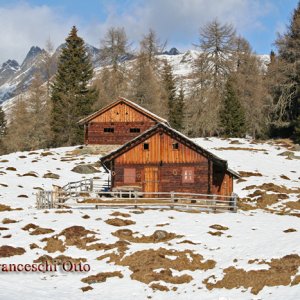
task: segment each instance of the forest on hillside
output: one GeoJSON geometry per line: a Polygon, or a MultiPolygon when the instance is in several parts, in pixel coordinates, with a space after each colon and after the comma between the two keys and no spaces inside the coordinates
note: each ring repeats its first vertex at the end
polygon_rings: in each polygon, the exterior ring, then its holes
{"type": "Polygon", "coordinates": [[[200,28],[197,47],[199,53],[193,64],[191,74],[185,79],[176,78],[169,62],[160,58],[158,54],[164,51],[166,43],[161,41],[154,30],[149,30],[139,43],[139,49],[133,51],[131,44],[127,37],[125,28],[111,27],[101,41],[99,58],[103,66],[95,78],[90,56],[87,53],[84,40],[79,36],[75,25],[71,30],[58,58],[56,72],[52,77],[53,64],[50,44],[44,53],[43,64],[47,78],[44,84],[40,73],[36,73],[30,87],[28,97],[19,96],[10,114],[9,122],[0,106],[0,152],[5,153],[15,151],[83,144],[83,130],[77,123],[80,119],[101,108],[122,96],[134,101],[162,117],[167,118],[172,127],[192,137],[201,136],[244,137],[249,136],[255,139],[287,137],[300,144],[300,2],[295,9],[284,34],[278,36],[274,43],[277,51],[271,51],[269,64],[266,68],[253,51],[248,41],[237,33],[233,25],[221,23],[216,19],[200,28]],[[189,81],[188,89],[185,80],[189,81]]]}

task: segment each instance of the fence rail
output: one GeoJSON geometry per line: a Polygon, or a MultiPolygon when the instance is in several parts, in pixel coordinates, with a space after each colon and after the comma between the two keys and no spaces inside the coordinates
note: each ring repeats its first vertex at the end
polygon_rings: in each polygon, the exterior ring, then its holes
{"type": "Polygon", "coordinates": [[[137,207],[163,207],[163,206],[172,208],[176,207],[195,208],[217,211],[229,210],[236,212],[237,208],[237,195],[226,196],[210,194],[201,194],[178,192],[154,192],[124,191],[120,190],[116,191],[106,191],[99,182],[88,179],[83,181],[71,182],[61,188],[57,187],[52,191],[39,191],[36,196],[37,203],[36,205],[38,209],[44,209],[57,208],[66,206],[71,207],[92,207],[96,208],[105,207],[128,207],[132,206],[137,207]]]}

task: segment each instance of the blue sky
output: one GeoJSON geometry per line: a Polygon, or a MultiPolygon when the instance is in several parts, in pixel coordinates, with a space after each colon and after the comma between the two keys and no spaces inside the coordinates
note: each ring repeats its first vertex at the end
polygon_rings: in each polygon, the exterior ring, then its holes
{"type": "Polygon", "coordinates": [[[98,47],[107,29],[111,26],[124,26],[131,42],[137,43],[145,32],[151,27],[157,32],[162,41],[168,40],[168,47],[174,46],[183,51],[192,47],[198,40],[199,28],[207,22],[216,18],[223,22],[231,22],[236,28],[238,33],[245,37],[250,43],[255,51],[260,54],[267,54],[274,48],[272,44],[276,37],[276,32],[284,32],[285,28],[289,21],[293,9],[297,6],[298,0],[147,0],[59,0],[12,0],[8,1],[0,0],[0,63],[10,58],[14,58],[21,62],[32,44],[43,47],[49,37],[56,47],[63,42],[71,27],[74,23],[79,29],[79,35],[83,37],[85,41],[98,47]]]}

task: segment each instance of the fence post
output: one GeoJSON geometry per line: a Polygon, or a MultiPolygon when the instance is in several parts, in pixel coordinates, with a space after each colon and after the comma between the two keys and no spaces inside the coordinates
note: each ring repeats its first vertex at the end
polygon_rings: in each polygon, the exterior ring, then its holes
{"type": "Polygon", "coordinates": [[[174,191],[171,191],[171,202],[174,202],[175,198],[174,197],[174,191]]]}
{"type": "Polygon", "coordinates": [[[230,200],[230,206],[232,206],[232,210],[233,212],[237,212],[237,203],[238,195],[234,193],[232,193],[230,200]]]}
{"type": "Polygon", "coordinates": [[[93,191],[93,178],[90,178],[90,191],[93,191]]]}

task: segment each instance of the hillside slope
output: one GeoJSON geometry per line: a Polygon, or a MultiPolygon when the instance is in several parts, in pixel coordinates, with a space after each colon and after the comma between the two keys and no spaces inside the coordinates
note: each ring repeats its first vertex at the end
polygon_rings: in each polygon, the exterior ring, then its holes
{"type": "Polygon", "coordinates": [[[103,169],[96,166],[99,172],[92,174],[79,174],[72,171],[73,167],[79,164],[95,164],[101,154],[90,154],[86,149],[82,150],[73,147],[13,153],[0,157],[0,220],[1,224],[0,249],[0,264],[19,263],[29,263],[54,258],[61,260],[77,259],[91,267],[90,272],[67,272],[63,271],[40,273],[12,273],[0,272],[0,299],[83,299],[94,299],[100,296],[104,299],[252,299],[296,299],[300,292],[300,182],[300,151],[295,151],[288,141],[257,143],[242,139],[198,138],[197,143],[227,160],[231,168],[243,175],[235,185],[235,191],[242,199],[238,212],[212,213],[159,209],[87,209],[83,208],[54,210],[35,210],[35,192],[39,189],[52,189],[52,184],[59,185],[84,178],[108,176],[103,169]]]}

